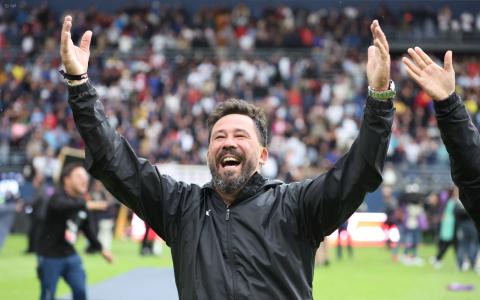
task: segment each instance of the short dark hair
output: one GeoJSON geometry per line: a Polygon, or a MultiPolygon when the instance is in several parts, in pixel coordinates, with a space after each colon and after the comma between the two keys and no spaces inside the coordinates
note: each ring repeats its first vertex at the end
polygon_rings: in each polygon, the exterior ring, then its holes
{"type": "Polygon", "coordinates": [[[65,178],[69,176],[75,169],[80,167],[83,168],[84,168],[83,164],[79,163],[70,163],[65,166],[64,166],[60,175],[59,182],[60,186],[63,187],[65,178]]]}
{"type": "Polygon", "coordinates": [[[266,115],[263,109],[254,105],[243,100],[235,99],[228,99],[217,106],[216,108],[209,117],[207,121],[207,124],[209,136],[209,144],[213,127],[218,120],[227,115],[234,114],[238,114],[245,115],[251,118],[254,122],[256,126],[258,137],[262,145],[266,148],[268,141],[267,120],[266,115]]]}

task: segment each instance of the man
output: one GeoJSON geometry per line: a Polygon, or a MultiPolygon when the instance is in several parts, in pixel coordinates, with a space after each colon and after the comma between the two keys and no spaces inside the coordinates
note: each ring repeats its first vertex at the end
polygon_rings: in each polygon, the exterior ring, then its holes
{"type": "Polygon", "coordinates": [[[419,47],[407,49],[411,59],[404,57],[403,62],[410,77],[433,98],[436,116],[442,139],[450,156],[452,180],[459,189],[461,202],[476,224],[477,229],[480,230],[480,134],[472,122],[461,99],[455,92],[455,73],[453,68],[452,51],[446,51],[444,58],[444,64],[443,68],[434,63],[430,57],[419,47]]]}
{"type": "MultiPolygon", "coordinates": [[[[88,222],[87,205],[82,197],[87,192],[89,177],[85,169],[80,164],[70,164],[65,167],[60,177],[60,188],[49,201],[44,224],[41,230],[37,251],[38,255],[38,273],[41,284],[41,300],[55,299],[56,288],[59,278],[63,277],[72,290],[74,300],[86,299],[86,277],[80,257],[75,251],[74,246],[79,230],[83,231],[90,243],[98,251],[102,250],[102,246],[95,236],[88,222]]],[[[103,250],[102,255],[109,262],[113,261],[109,251],[103,250]]]]}
{"type": "Polygon", "coordinates": [[[20,211],[23,205],[19,202],[17,198],[8,190],[4,195],[0,195],[0,253],[2,249],[4,244],[4,243],[7,238],[14,223],[15,219],[15,214],[20,211]]]}
{"type": "Polygon", "coordinates": [[[86,144],[86,158],[89,171],[105,185],[110,192],[149,224],[152,229],[171,247],[179,299],[311,299],[315,252],[321,241],[347,219],[358,208],[367,192],[375,190],[382,181],[381,174],[391,131],[394,110],[392,100],[394,93],[390,80],[390,61],[388,42],[376,20],[371,25],[375,46],[369,48],[367,70],[370,94],[378,98],[369,97],[366,104],[364,121],[358,137],[347,154],[336,163],[332,170],[311,180],[289,184],[263,178],[258,172],[268,158],[267,141],[267,121],[263,111],[246,101],[230,100],[219,105],[208,119],[209,139],[207,159],[212,175],[211,182],[202,187],[183,183],[161,174],[159,170],[143,158],[138,158],[126,141],[111,128],[95,90],[86,77],[92,31],[87,31],[83,36],[79,47],[74,46],[70,33],[73,18],[66,16],[63,24],[60,50],[68,81],[69,101],[77,127],[86,144]]]}

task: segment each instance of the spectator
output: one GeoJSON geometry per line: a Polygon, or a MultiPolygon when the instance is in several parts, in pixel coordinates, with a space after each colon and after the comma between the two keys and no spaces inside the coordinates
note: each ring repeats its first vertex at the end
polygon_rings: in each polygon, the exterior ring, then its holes
{"type": "Polygon", "coordinates": [[[385,237],[386,235],[385,244],[386,248],[390,250],[392,247],[393,242],[390,236],[390,231],[394,228],[399,228],[399,220],[396,218],[398,217],[396,213],[398,210],[398,202],[396,198],[393,193],[391,186],[384,185],[382,189],[383,202],[384,202],[386,218],[384,225],[385,237]]]}
{"type": "Polygon", "coordinates": [[[456,222],[455,219],[455,207],[458,200],[458,188],[454,187],[451,191],[443,212],[439,232],[439,237],[437,253],[432,262],[434,267],[438,269],[442,267],[441,262],[445,254],[449,247],[453,245],[456,249],[457,247],[455,235],[456,222]]]}
{"type": "Polygon", "coordinates": [[[86,170],[78,164],[70,164],[65,167],[60,177],[60,186],[56,192],[49,201],[44,222],[41,231],[37,249],[38,259],[38,265],[37,269],[41,286],[41,300],[54,300],[58,281],[62,276],[73,291],[73,299],[77,300],[86,299],[86,275],[80,258],[73,247],[81,230],[88,239],[90,243],[97,251],[101,251],[102,255],[109,263],[113,260],[109,251],[104,249],[93,233],[88,218],[87,205],[92,206],[81,197],[87,192],[89,179],[86,170]]]}
{"type": "Polygon", "coordinates": [[[337,243],[337,258],[340,259],[342,258],[342,244],[343,240],[346,240],[346,245],[349,257],[352,258],[353,256],[352,238],[348,230],[348,221],[345,222],[339,226],[338,230],[337,243]]]}
{"type": "Polygon", "coordinates": [[[31,205],[32,211],[30,215],[30,223],[28,235],[28,244],[27,248],[26,253],[36,253],[40,237],[41,230],[44,224],[48,207],[48,202],[53,193],[53,187],[49,186],[45,183],[43,175],[37,172],[33,179],[34,196],[31,205]]]}
{"type": "MultiPolygon", "coordinates": [[[[101,204],[100,209],[92,210],[91,214],[93,226],[93,230],[101,244],[102,248],[110,251],[113,237],[113,231],[115,223],[115,219],[117,209],[117,205],[110,193],[106,190],[101,182],[94,180],[89,195],[89,200],[101,204]]],[[[89,247],[94,252],[95,248],[89,247]]]]}
{"type": "Polygon", "coordinates": [[[470,269],[474,271],[476,270],[476,263],[477,255],[479,250],[479,246],[478,233],[476,229],[475,224],[468,214],[460,201],[457,201],[455,209],[456,229],[456,239],[458,244],[457,255],[457,266],[458,270],[463,271],[470,269]]]}
{"type": "Polygon", "coordinates": [[[405,246],[403,263],[407,265],[423,265],[423,262],[422,258],[418,256],[418,247],[421,240],[422,232],[426,227],[426,219],[425,212],[421,203],[422,195],[416,192],[406,194],[406,201],[404,226],[405,226],[404,238],[405,246]]]}
{"type": "Polygon", "coordinates": [[[18,203],[16,197],[8,190],[4,195],[0,195],[0,251],[2,250],[4,242],[9,234],[14,222],[15,212],[17,212],[21,209],[22,205],[18,203]]]}

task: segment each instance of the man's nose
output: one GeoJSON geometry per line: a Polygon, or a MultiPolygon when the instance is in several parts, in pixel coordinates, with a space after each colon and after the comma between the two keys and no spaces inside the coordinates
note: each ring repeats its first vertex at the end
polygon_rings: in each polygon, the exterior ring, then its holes
{"type": "Polygon", "coordinates": [[[234,138],[235,137],[230,136],[228,137],[226,137],[222,146],[222,148],[236,148],[237,146],[237,144],[234,138]]]}

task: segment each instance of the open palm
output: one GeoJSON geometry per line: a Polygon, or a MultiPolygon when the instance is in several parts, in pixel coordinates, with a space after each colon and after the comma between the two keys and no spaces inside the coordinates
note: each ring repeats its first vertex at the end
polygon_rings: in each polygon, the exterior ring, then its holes
{"type": "Polygon", "coordinates": [[[390,76],[390,62],[389,47],[388,42],[385,35],[382,30],[377,20],[374,20],[371,25],[371,30],[373,38],[373,45],[368,48],[367,75],[369,86],[376,90],[387,90],[389,86],[390,76]]]}
{"type": "Polygon", "coordinates": [[[431,58],[419,47],[415,47],[415,49],[409,48],[408,51],[411,59],[404,57],[403,60],[407,72],[410,78],[417,82],[417,84],[427,92],[434,100],[439,101],[447,99],[455,90],[455,74],[452,61],[452,51],[447,51],[444,58],[444,66],[443,68],[433,62],[431,58]]]}
{"type": "Polygon", "coordinates": [[[83,35],[79,46],[75,46],[71,38],[72,16],[66,16],[62,27],[60,51],[62,62],[65,68],[66,73],[73,75],[78,75],[86,73],[88,68],[88,64],[90,53],[89,49],[92,35],[92,31],[86,31],[83,35]]]}

